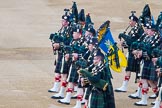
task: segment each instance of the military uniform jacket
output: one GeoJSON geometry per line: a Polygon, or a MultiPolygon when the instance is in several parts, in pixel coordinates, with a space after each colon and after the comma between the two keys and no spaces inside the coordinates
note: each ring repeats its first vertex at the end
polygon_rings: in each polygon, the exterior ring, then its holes
{"type": "Polygon", "coordinates": [[[94,82],[92,83],[97,83],[100,79],[104,80],[108,82],[108,87],[106,91],[104,91],[100,88],[96,87],[98,86],[92,85],[93,86],[89,99],[89,108],[115,108],[115,101],[114,96],[113,89],[111,81],[111,77],[109,68],[105,68],[103,64],[102,63],[98,63],[100,64],[98,65],[93,68],[91,74],[92,72],[92,76],[89,76],[88,79],[90,82],[90,83],[94,82]]]}
{"type": "Polygon", "coordinates": [[[58,49],[58,53],[57,57],[58,55],[57,59],[58,57],[55,70],[56,73],[68,73],[69,67],[68,63],[66,62],[65,62],[64,58],[65,52],[66,54],[65,46],[69,46],[72,39],[72,37],[71,28],[69,27],[64,27],[60,29],[59,32],[59,38],[56,40],[57,41],[55,42],[60,44],[60,48],[58,49]]]}
{"type": "Polygon", "coordinates": [[[132,28],[128,34],[129,35],[125,35],[125,34],[122,36],[123,38],[126,42],[128,46],[128,52],[130,49],[131,44],[141,37],[141,36],[143,33],[143,28],[139,25],[137,24],[133,27],[132,28]]]}
{"type": "MultiPolygon", "coordinates": [[[[80,39],[76,40],[73,40],[70,45],[71,45],[72,52],[70,53],[77,53],[79,55],[83,55],[85,53],[86,49],[86,48],[83,44],[82,40],[80,39]]],[[[78,77],[77,69],[76,62],[78,61],[75,61],[69,60],[72,61],[70,65],[69,74],[67,80],[69,82],[77,83],[78,77]]],[[[72,59],[71,57],[70,59],[72,59]]]]}
{"type": "Polygon", "coordinates": [[[127,43],[128,47],[129,54],[127,60],[128,60],[128,64],[126,68],[126,71],[129,71],[138,73],[140,70],[140,63],[139,65],[140,60],[139,59],[135,59],[134,55],[132,53],[132,49],[133,51],[132,47],[132,43],[136,41],[140,38],[143,32],[143,30],[137,23],[131,30],[128,34],[129,35],[129,39],[127,43]]]}
{"type": "Polygon", "coordinates": [[[160,43],[160,36],[155,32],[156,33],[152,36],[148,36],[144,37],[143,41],[139,44],[139,49],[143,51],[142,58],[144,60],[144,64],[142,72],[142,79],[152,80],[153,81],[157,81],[157,75],[155,71],[155,67],[152,61],[152,54],[151,56],[153,49],[154,49],[158,47],[160,43]]]}
{"type": "Polygon", "coordinates": [[[137,24],[130,30],[131,31],[127,34],[131,37],[131,42],[127,44],[130,46],[132,43],[133,42],[137,41],[136,40],[140,38],[143,33],[143,30],[141,26],[137,24]]]}
{"type": "Polygon", "coordinates": [[[84,58],[85,59],[86,59],[88,63],[87,65],[90,66],[93,62],[94,53],[93,55],[94,51],[89,51],[89,50],[85,53],[84,58]]]}
{"type": "Polygon", "coordinates": [[[59,36],[63,38],[61,39],[60,37],[60,41],[58,37],[58,43],[60,43],[60,49],[59,50],[61,54],[62,52],[62,54],[67,52],[63,52],[66,50],[64,48],[67,46],[69,46],[72,40],[72,28],[68,26],[69,27],[63,27],[63,28],[59,30],[59,36]]]}

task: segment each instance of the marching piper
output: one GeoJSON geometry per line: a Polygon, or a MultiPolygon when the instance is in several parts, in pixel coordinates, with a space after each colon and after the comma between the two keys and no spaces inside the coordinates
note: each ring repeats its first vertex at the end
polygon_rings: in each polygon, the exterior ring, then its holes
{"type": "Polygon", "coordinates": [[[88,103],[88,108],[115,108],[115,102],[113,89],[111,81],[111,75],[110,70],[108,65],[104,64],[104,55],[101,51],[99,48],[94,55],[93,61],[94,67],[93,66],[92,71],[88,71],[87,69],[82,69],[77,72],[79,73],[85,77],[86,77],[89,82],[92,86],[93,87],[91,91],[88,103]]]}
{"type": "Polygon", "coordinates": [[[128,82],[130,78],[131,74],[131,72],[135,72],[137,75],[140,70],[140,60],[135,58],[133,54],[132,53],[131,44],[137,40],[142,35],[143,31],[142,27],[138,24],[138,18],[133,14],[136,12],[132,11],[132,15],[130,16],[129,17],[130,20],[129,25],[131,28],[130,32],[129,32],[127,36],[125,33],[124,31],[124,33],[120,33],[119,35],[119,39],[123,38],[125,40],[126,44],[128,47],[128,59],[127,57],[128,64],[125,70],[126,72],[126,73],[122,86],[120,88],[116,88],[115,91],[118,92],[126,92],[127,90],[128,82]]]}
{"type": "Polygon", "coordinates": [[[59,92],[59,93],[54,95],[54,96],[51,97],[54,98],[63,98],[64,96],[64,94],[63,94],[67,85],[67,81],[66,81],[68,73],[69,67],[69,65],[65,62],[64,57],[65,53],[64,51],[64,47],[62,46],[69,45],[72,39],[72,28],[70,26],[70,16],[68,15],[68,11],[70,10],[65,9],[65,15],[62,16],[62,26],[60,30],[59,30],[57,34],[51,34],[51,40],[55,40],[54,41],[52,45],[53,45],[53,50],[58,52],[58,54],[54,56],[58,56],[56,62],[57,60],[56,65],[55,72],[54,83],[52,88],[47,91],[50,92],[59,92]],[[60,82],[61,84],[61,90],[60,87],[60,82]],[[60,88],[60,92],[59,90],[60,88]]]}

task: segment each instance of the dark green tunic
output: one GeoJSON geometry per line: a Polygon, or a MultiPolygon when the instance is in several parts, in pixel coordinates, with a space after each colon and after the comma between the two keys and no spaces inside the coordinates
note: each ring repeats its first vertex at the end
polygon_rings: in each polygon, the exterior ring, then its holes
{"type": "Polygon", "coordinates": [[[155,32],[154,35],[150,36],[146,36],[143,40],[144,41],[139,44],[140,46],[140,48],[139,49],[143,51],[142,58],[144,61],[144,65],[142,71],[142,79],[152,80],[153,81],[157,81],[157,75],[155,71],[155,67],[152,61],[153,56],[152,55],[152,51],[157,48],[160,44],[160,38],[159,34],[155,32]]]}
{"type": "Polygon", "coordinates": [[[62,45],[66,46],[70,45],[71,39],[72,41],[72,37],[71,28],[69,27],[65,27],[60,30],[58,36],[59,34],[59,38],[54,39],[55,41],[55,43],[59,43],[60,45],[60,47],[58,50],[58,55],[56,56],[58,56],[56,64],[55,72],[58,73],[59,73],[62,74],[60,73],[67,74],[70,66],[69,65],[67,62],[66,63],[64,59],[63,59],[65,54],[65,50],[63,46],[61,46],[62,45]]]}
{"type": "Polygon", "coordinates": [[[135,59],[133,53],[132,55],[132,51],[131,46],[133,42],[137,41],[137,39],[138,39],[142,36],[143,32],[143,31],[142,27],[137,24],[133,27],[132,28],[128,34],[129,35],[125,35],[125,34],[122,36],[123,38],[126,42],[128,46],[128,50],[129,54],[127,59],[128,63],[127,68],[126,66],[126,71],[137,72],[141,71],[140,70],[140,60],[135,59]]]}
{"type": "MultiPolygon", "coordinates": [[[[96,66],[92,69],[91,75],[87,74],[83,72],[80,72],[86,77],[87,77],[90,82],[91,83],[93,87],[89,98],[89,108],[115,108],[115,101],[114,97],[113,88],[111,81],[111,75],[110,71],[108,67],[103,66],[102,62],[100,65],[96,66]],[[101,86],[102,84],[100,85],[99,83],[101,79],[104,81],[106,81],[108,84],[108,86],[106,90],[103,90],[103,86],[101,86]]],[[[89,72],[88,72],[86,73],[91,73],[89,72]]]]}
{"type": "MultiPolygon", "coordinates": [[[[79,74],[78,76],[77,69],[78,71],[76,63],[78,61],[73,61],[71,64],[69,71],[68,79],[67,80],[68,82],[77,83],[78,82],[78,78],[79,74]]],[[[73,40],[71,43],[72,53],[76,53],[80,55],[83,55],[85,53],[86,49],[82,42],[81,43],[79,38],[78,40],[73,40]]]]}

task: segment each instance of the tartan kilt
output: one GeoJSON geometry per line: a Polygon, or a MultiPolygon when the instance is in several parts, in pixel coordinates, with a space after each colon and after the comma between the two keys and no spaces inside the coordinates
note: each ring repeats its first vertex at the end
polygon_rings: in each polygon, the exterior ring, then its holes
{"type": "Polygon", "coordinates": [[[80,75],[78,75],[76,66],[73,62],[70,67],[68,76],[67,81],[67,82],[78,83],[78,76],[80,75]]]}
{"type": "Polygon", "coordinates": [[[62,61],[64,56],[60,53],[59,52],[58,57],[56,64],[55,72],[57,73],[64,74],[68,74],[69,68],[69,63],[64,60],[63,67],[62,66],[62,61]],[[61,69],[62,68],[64,69],[61,69]]]}
{"type": "Polygon", "coordinates": [[[89,104],[90,107],[88,108],[115,108],[115,105],[114,94],[106,94],[108,93],[101,90],[98,89],[98,90],[93,89],[91,94],[90,95],[89,100],[90,104],[89,102],[90,106],[89,104]]]}
{"type": "Polygon", "coordinates": [[[70,66],[70,63],[65,61],[64,59],[63,69],[61,73],[62,74],[68,74],[70,66]]]}
{"type": "Polygon", "coordinates": [[[128,58],[127,59],[128,63],[126,68],[125,71],[138,72],[140,71],[140,61],[139,61],[136,59],[135,58],[133,54],[129,52],[128,58]]]}
{"type": "Polygon", "coordinates": [[[87,90],[85,92],[85,99],[88,100],[89,98],[89,96],[91,92],[93,86],[91,85],[90,85],[86,88],[87,90]]]}
{"type": "Polygon", "coordinates": [[[58,73],[62,73],[60,72],[61,70],[62,65],[62,61],[63,55],[62,54],[58,54],[57,62],[56,63],[55,72],[58,73]]]}
{"type": "Polygon", "coordinates": [[[142,72],[142,77],[140,78],[154,81],[157,81],[158,80],[157,73],[155,71],[155,67],[152,61],[150,60],[144,60],[144,64],[142,72]]]}

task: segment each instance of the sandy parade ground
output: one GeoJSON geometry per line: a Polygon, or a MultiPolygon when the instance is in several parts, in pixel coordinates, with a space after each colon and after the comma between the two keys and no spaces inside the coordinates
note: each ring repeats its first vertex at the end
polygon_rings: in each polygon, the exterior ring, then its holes
{"type": "MultiPolygon", "coordinates": [[[[53,64],[54,58],[49,37],[50,33],[58,31],[61,26],[61,17],[64,12],[64,8],[71,8],[72,0],[0,0],[0,83],[0,108],[72,108],[75,104],[75,100],[72,101],[70,105],[63,105],[59,104],[56,100],[50,98],[53,94],[46,91],[52,87],[53,80],[54,74],[54,69],[53,64]]],[[[96,30],[104,21],[109,20],[111,21],[111,31],[116,41],[120,41],[117,38],[119,33],[124,31],[128,24],[129,19],[130,11],[135,10],[138,17],[140,15],[145,4],[149,4],[151,9],[152,14],[156,19],[162,9],[162,0],[76,0],[78,6],[79,12],[83,7],[85,10],[85,14],[90,13],[92,20],[95,24],[96,30]]],[[[128,95],[132,93],[136,90],[137,86],[134,82],[134,73],[131,78],[128,90],[126,93],[115,93],[116,108],[136,108],[138,107],[133,105],[133,103],[139,101],[128,98],[128,95]]],[[[123,72],[121,73],[112,72],[114,78],[112,81],[115,88],[120,87],[125,73],[123,68],[123,72]]],[[[147,107],[141,107],[144,108],[151,108],[150,103],[155,100],[148,99],[149,102],[147,107]]],[[[149,95],[153,94],[150,89],[149,95]]]]}

